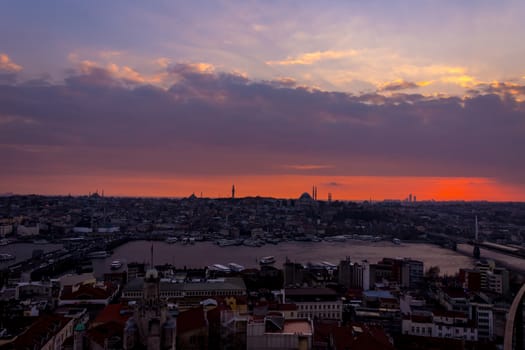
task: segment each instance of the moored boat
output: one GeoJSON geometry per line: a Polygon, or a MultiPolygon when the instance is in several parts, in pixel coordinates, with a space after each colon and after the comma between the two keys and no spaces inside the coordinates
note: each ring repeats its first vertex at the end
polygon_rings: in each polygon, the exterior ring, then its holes
{"type": "Polygon", "coordinates": [[[115,270],[119,269],[123,265],[122,261],[118,260],[113,260],[115,261],[111,262],[110,266],[111,270],[115,270]]]}
{"type": "Polygon", "coordinates": [[[0,261],[5,261],[14,260],[15,258],[16,257],[12,254],[6,253],[0,253],[0,261]]]}
{"type": "Polygon", "coordinates": [[[235,272],[239,272],[245,269],[245,267],[244,266],[231,262],[233,263],[229,263],[228,266],[230,270],[235,272]]]}
{"type": "Polygon", "coordinates": [[[87,254],[87,257],[90,258],[94,259],[101,258],[99,259],[105,258],[111,255],[106,251],[95,251],[87,254]]]}
{"type": "Polygon", "coordinates": [[[11,239],[7,239],[3,238],[4,239],[0,239],[0,246],[3,246],[11,244],[13,241],[11,239]]]}
{"type": "Polygon", "coordinates": [[[173,244],[177,242],[178,240],[178,238],[176,237],[169,237],[164,241],[169,244],[173,244]]]}
{"type": "Polygon", "coordinates": [[[262,265],[269,265],[274,264],[276,260],[275,260],[274,256],[265,256],[267,257],[262,257],[259,262],[262,265]]]}
{"type": "Polygon", "coordinates": [[[220,264],[215,264],[208,266],[208,269],[213,271],[217,271],[227,273],[231,272],[230,268],[224,265],[220,264]]]}

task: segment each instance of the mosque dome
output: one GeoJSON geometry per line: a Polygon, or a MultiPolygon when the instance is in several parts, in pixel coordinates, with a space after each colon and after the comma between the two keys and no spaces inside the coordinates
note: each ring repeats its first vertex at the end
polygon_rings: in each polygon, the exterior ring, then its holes
{"type": "Polygon", "coordinates": [[[312,198],[310,194],[306,192],[305,192],[298,198],[301,200],[312,200],[312,198]]]}

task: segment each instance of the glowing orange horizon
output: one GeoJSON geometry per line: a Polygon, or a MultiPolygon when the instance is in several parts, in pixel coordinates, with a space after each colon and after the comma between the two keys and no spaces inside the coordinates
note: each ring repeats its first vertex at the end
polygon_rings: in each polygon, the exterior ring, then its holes
{"type": "Polygon", "coordinates": [[[65,176],[41,177],[37,180],[29,178],[4,179],[1,192],[46,194],[81,195],[104,190],[105,196],[183,197],[187,197],[193,193],[197,196],[201,196],[214,198],[231,196],[231,185],[235,184],[237,197],[259,196],[281,198],[297,198],[304,192],[310,193],[313,185],[318,187],[318,199],[326,200],[331,192],[333,200],[363,200],[404,199],[411,193],[419,200],[433,200],[445,201],[456,200],[525,201],[525,188],[504,184],[488,178],[460,177],[398,177],[376,176],[318,176],[296,175],[257,175],[235,176],[184,176],[176,177],[154,176],[65,176]]]}

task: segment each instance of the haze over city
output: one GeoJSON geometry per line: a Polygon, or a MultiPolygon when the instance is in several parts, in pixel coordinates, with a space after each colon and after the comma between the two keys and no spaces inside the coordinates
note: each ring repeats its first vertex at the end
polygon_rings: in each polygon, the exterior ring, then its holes
{"type": "Polygon", "coordinates": [[[233,183],[239,196],[297,197],[317,185],[322,200],[331,192],[334,199],[401,199],[414,192],[419,200],[525,201],[525,98],[525,45],[523,41],[525,4],[522,0],[464,2],[449,1],[285,2],[247,2],[203,1],[187,3],[161,2],[4,2],[0,3],[0,192],[48,194],[86,194],[103,189],[106,195],[183,197],[193,193],[210,197],[228,197],[233,183]]]}

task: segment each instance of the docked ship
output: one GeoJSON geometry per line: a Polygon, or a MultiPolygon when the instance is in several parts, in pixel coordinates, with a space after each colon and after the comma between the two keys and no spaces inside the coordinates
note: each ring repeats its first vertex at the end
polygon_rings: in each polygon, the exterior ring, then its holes
{"type": "Polygon", "coordinates": [[[13,241],[9,239],[7,239],[3,238],[5,239],[0,239],[0,246],[3,246],[11,244],[13,241]]]}
{"type": "Polygon", "coordinates": [[[106,251],[93,251],[95,252],[88,253],[87,256],[88,258],[95,259],[100,259],[109,257],[111,255],[106,251]]]}
{"type": "Polygon", "coordinates": [[[5,261],[14,260],[15,258],[16,257],[12,254],[6,253],[0,253],[0,261],[5,261]]]}
{"type": "Polygon", "coordinates": [[[244,266],[231,262],[233,263],[229,263],[228,266],[230,270],[235,272],[239,272],[245,269],[245,267],[244,266]]]}
{"type": "Polygon", "coordinates": [[[215,243],[221,247],[231,246],[238,245],[238,240],[232,239],[220,239],[215,243]]]}
{"type": "Polygon", "coordinates": [[[214,264],[209,266],[208,265],[208,269],[213,271],[217,271],[227,273],[231,272],[231,269],[228,267],[224,265],[220,264],[214,264]]]}
{"type": "Polygon", "coordinates": [[[122,261],[118,260],[113,260],[115,261],[111,262],[110,267],[111,270],[117,270],[122,267],[123,264],[122,261]]]}
{"type": "Polygon", "coordinates": [[[265,256],[267,257],[262,257],[259,262],[261,266],[262,265],[271,265],[275,263],[276,261],[274,257],[275,256],[265,256]]]}

